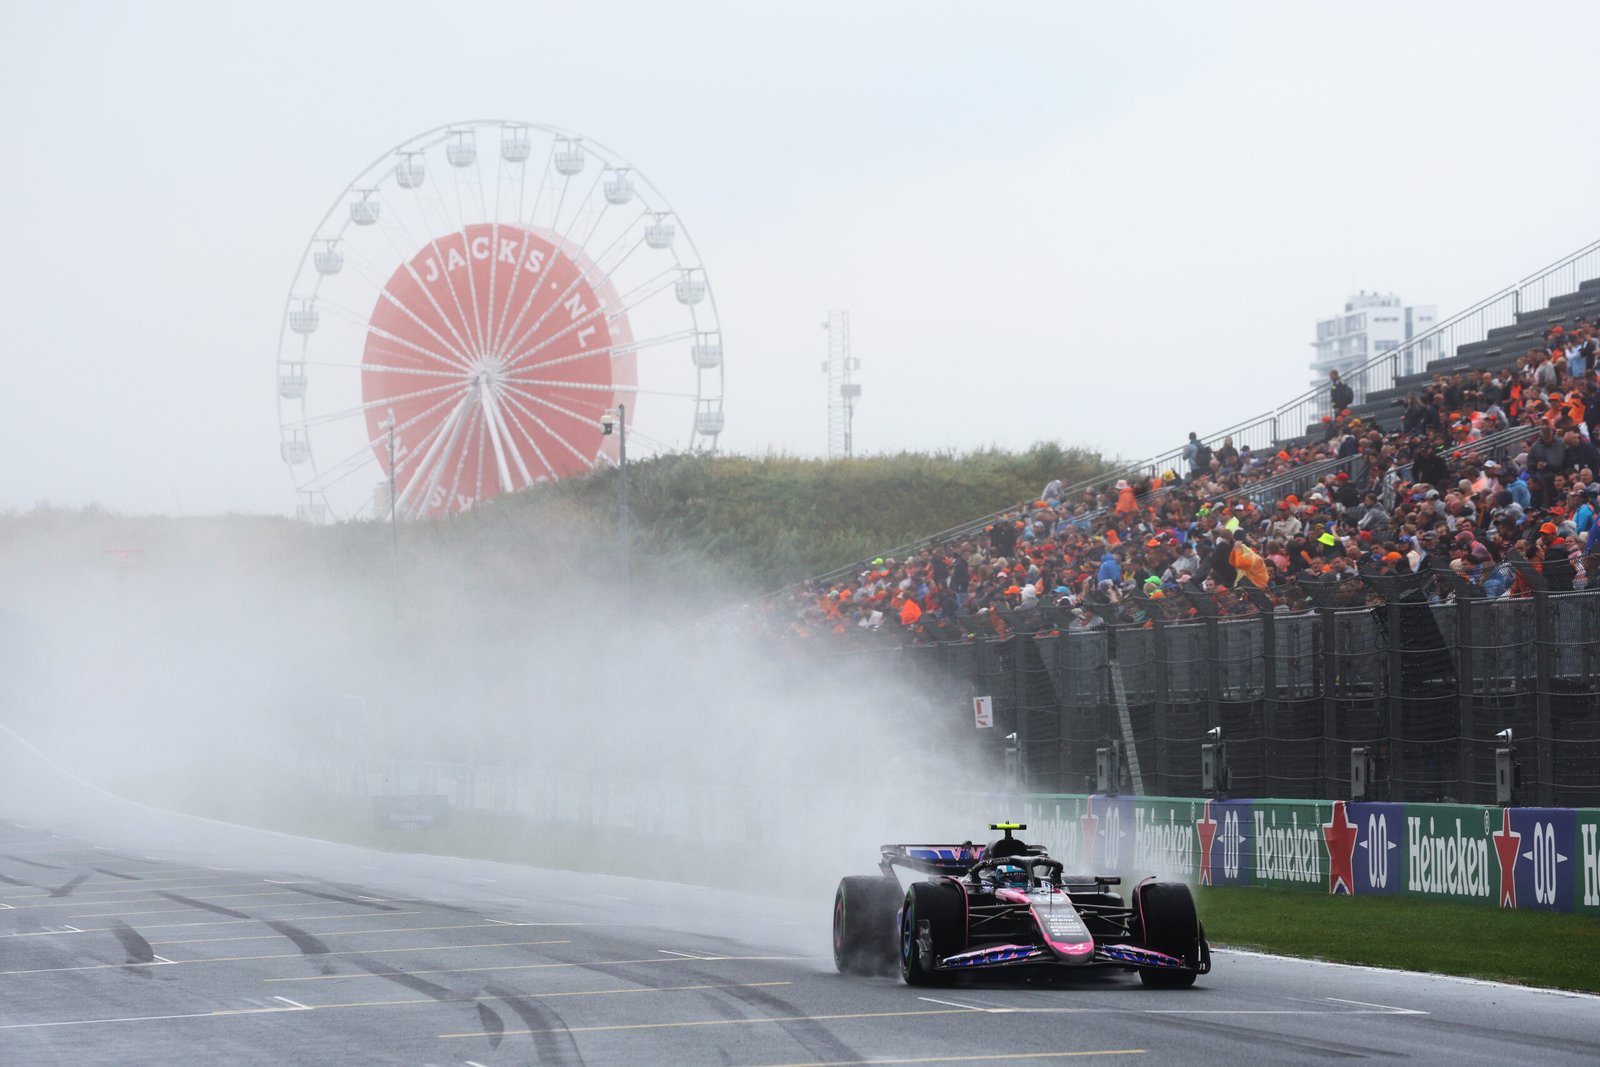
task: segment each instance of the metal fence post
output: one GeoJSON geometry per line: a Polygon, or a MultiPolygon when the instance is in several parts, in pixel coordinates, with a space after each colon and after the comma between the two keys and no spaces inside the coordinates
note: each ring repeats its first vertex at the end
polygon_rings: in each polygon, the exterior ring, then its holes
{"type": "Polygon", "coordinates": [[[1221,656],[1220,621],[1218,617],[1211,616],[1204,618],[1207,652],[1207,730],[1215,729],[1221,726],[1221,656]]]}
{"type": "Polygon", "coordinates": [[[1457,629],[1458,727],[1458,739],[1457,780],[1454,786],[1454,795],[1461,803],[1473,803],[1475,799],[1473,735],[1475,730],[1474,683],[1475,673],[1474,600],[1459,595],[1456,600],[1457,629]]]}
{"type": "Polygon", "coordinates": [[[1405,780],[1395,771],[1405,769],[1404,732],[1402,727],[1405,707],[1404,700],[1403,639],[1401,605],[1398,598],[1386,598],[1383,609],[1386,615],[1388,634],[1386,699],[1385,704],[1388,721],[1385,733],[1389,752],[1388,793],[1386,800],[1399,801],[1406,799],[1401,783],[1405,780]]]}
{"type": "Polygon", "coordinates": [[[1535,605],[1536,682],[1535,709],[1537,800],[1538,806],[1551,806],[1554,798],[1551,693],[1553,682],[1553,630],[1548,590],[1534,589],[1533,594],[1535,605]]]}
{"type": "MultiPolygon", "coordinates": [[[[1169,622],[1156,618],[1153,622],[1152,643],[1152,654],[1157,665],[1157,702],[1152,713],[1154,736],[1163,741],[1169,736],[1172,696],[1169,622]]],[[[1142,757],[1146,768],[1144,775],[1148,790],[1153,795],[1167,795],[1171,788],[1168,777],[1171,764],[1165,744],[1157,744],[1152,754],[1154,758],[1142,757]]]]}
{"type": "Polygon", "coordinates": [[[1336,687],[1338,680],[1335,627],[1333,622],[1334,612],[1332,608],[1319,606],[1316,612],[1322,639],[1321,643],[1323,682],[1323,720],[1319,746],[1323,756],[1321,761],[1322,789],[1323,798],[1334,799],[1338,798],[1338,781],[1337,774],[1338,756],[1333,747],[1338,733],[1336,687]]]}
{"type": "Polygon", "coordinates": [[[1023,652],[1023,643],[1031,636],[1014,627],[1006,639],[1010,647],[1005,658],[1011,676],[1012,712],[1009,731],[998,736],[1001,758],[1009,788],[1025,792],[1029,765],[1029,757],[1032,746],[1032,710],[1029,705],[1026,678],[1026,659],[1023,652]]]}
{"type": "Polygon", "coordinates": [[[1276,631],[1277,614],[1273,611],[1263,611],[1260,616],[1262,629],[1263,687],[1259,704],[1260,712],[1259,731],[1261,738],[1262,781],[1265,785],[1267,767],[1271,766],[1274,756],[1274,725],[1276,717],[1278,688],[1278,665],[1276,631]]]}

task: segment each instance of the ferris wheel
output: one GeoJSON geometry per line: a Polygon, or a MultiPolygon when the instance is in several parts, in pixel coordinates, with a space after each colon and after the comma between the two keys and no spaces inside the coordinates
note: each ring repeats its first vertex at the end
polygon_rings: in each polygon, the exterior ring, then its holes
{"type": "Polygon", "coordinates": [[[445,515],[465,510],[495,496],[616,462],[618,437],[604,433],[602,415],[619,413],[632,443],[648,451],[713,450],[724,424],[722,339],[709,280],[691,239],[669,203],[635,167],[600,144],[568,131],[526,122],[483,120],[443,126],[415,137],[379,157],[341,192],[309,239],[288,294],[276,359],[281,456],[292,474],[300,517],[316,521],[445,515]]]}

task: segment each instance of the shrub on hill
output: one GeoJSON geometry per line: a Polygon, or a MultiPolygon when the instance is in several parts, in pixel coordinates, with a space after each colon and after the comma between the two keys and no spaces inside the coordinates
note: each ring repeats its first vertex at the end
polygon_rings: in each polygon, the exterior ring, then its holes
{"type": "MultiPolygon", "coordinates": [[[[842,460],[808,459],[779,455],[761,457],[673,455],[629,463],[629,486],[635,556],[645,571],[689,557],[707,558],[724,569],[723,582],[757,592],[781,586],[923,537],[1036,496],[1047,482],[1058,477],[1069,484],[1108,469],[1105,459],[1089,451],[1043,441],[1020,453],[991,448],[967,453],[907,453],[842,460]]],[[[618,473],[606,470],[588,478],[539,487],[500,502],[506,510],[545,507],[554,499],[583,505],[606,538],[614,538],[618,473]]]]}

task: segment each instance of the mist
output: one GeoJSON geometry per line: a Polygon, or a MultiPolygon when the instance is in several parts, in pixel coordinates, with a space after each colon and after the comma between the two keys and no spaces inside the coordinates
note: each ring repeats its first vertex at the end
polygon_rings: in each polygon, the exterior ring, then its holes
{"type": "MultiPolygon", "coordinates": [[[[1004,813],[974,810],[955,826],[947,813],[951,794],[992,787],[990,766],[972,757],[970,707],[963,696],[912,684],[895,656],[781,656],[705,618],[741,592],[719,584],[717,560],[686,553],[636,560],[632,594],[620,588],[612,532],[584,512],[539,513],[526,507],[398,527],[396,552],[387,524],[316,527],[262,518],[138,519],[79,512],[39,512],[0,519],[0,577],[7,589],[0,719],[67,769],[119,795],[170,808],[270,825],[286,797],[314,797],[354,767],[398,767],[363,790],[407,793],[427,778],[418,768],[447,764],[569,792],[602,783],[612,807],[597,812],[587,799],[552,813],[558,822],[655,833],[669,840],[734,847],[741,867],[781,874],[788,895],[827,894],[840,874],[870,871],[881,842],[971,837],[1004,813]]],[[[554,835],[540,862],[582,868],[587,859],[569,835],[554,835]]],[[[636,876],[684,878],[641,863],[636,876]]]]}

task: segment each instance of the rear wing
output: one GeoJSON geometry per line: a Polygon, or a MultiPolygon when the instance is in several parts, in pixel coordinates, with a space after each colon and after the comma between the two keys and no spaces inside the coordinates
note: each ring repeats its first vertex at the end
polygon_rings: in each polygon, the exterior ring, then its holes
{"type": "Polygon", "coordinates": [[[968,841],[958,844],[885,844],[881,846],[880,868],[885,875],[892,875],[894,868],[899,867],[930,875],[950,875],[959,876],[967,873],[984,855],[985,847],[968,841]]]}
{"type": "MultiPolygon", "coordinates": [[[[967,842],[956,844],[883,844],[880,849],[880,869],[885,876],[892,876],[896,867],[932,876],[948,875],[958,877],[965,875],[985,857],[985,846],[967,842]]],[[[1095,886],[1101,888],[1120,885],[1122,879],[1117,875],[1063,874],[1059,883],[1065,886],[1095,886]]],[[[1018,858],[1031,857],[1049,858],[1044,846],[1028,846],[1026,853],[1019,854],[1018,858]]]]}

